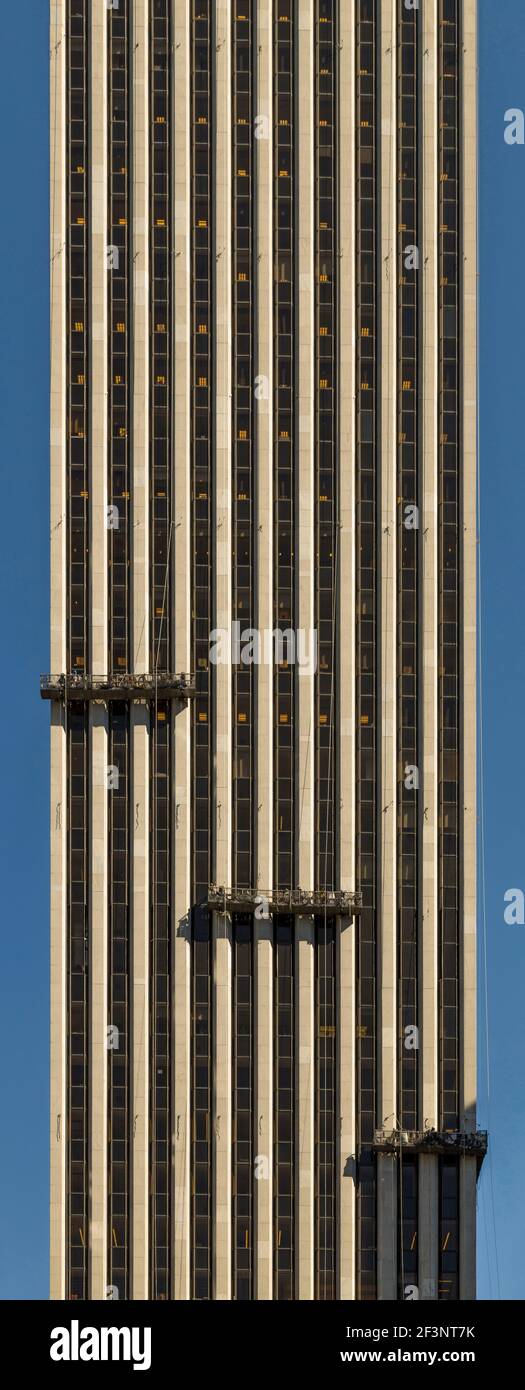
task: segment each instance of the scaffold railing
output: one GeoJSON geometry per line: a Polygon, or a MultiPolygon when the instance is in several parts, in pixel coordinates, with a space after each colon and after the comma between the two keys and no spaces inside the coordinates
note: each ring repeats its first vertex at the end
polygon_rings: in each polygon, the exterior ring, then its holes
{"type": "Polygon", "coordinates": [[[160,671],[152,673],[127,673],[115,672],[104,675],[96,675],[79,672],[41,675],[40,692],[42,700],[55,700],[65,703],[83,701],[105,701],[162,700],[174,698],[185,701],[195,696],[195,683],[192,677],[184,673],[175,674],[169,672],[160,671]]]}
{"type": "Polygon", "coordinates": [[[452,1156],[467,1156],[476,1158],[480,1167],[487,1152],[488,1144],[488,1136],[487,1131],[438,1130],[432,1127],[416,1131],[403,1129],[399,1127],[391,1130],[381,1129],[375,1130],[373,1146],[376,1152],[387,1153],[422,1153],[452,1156]]]}
{"type": "Polygon", "coordinates": [[[362,904],[361,893],[342,890],[323,890],[309,891],[298,888],[286,889],[269,889],[250,887],[234,887],[227,888],[213,883],[209,885],[207,903],[207,909],[225,913],[238,912],[259,912],[260,917],[269,914],[287,914],[296,916],[317,914],[332,917],[354,917],[360,912],[362,904]]]}

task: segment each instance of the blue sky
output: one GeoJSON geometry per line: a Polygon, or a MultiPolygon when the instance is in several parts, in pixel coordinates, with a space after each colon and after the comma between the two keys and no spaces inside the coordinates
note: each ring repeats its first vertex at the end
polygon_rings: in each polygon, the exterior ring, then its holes
{"type": "MultiPolygon", "coordinates": [[[[48,1287],[48,714],[38,697],[38,676],[48,665],[48,141],[48,0],[29,0],[2,8],[0,119],[3,185],[10,188],[8,211],[0,220],[0,456],[3,468],[0,559],[2,626],[0,852],[2,918],[0,982],[0,1064],[2,1068],[2,1143],[0,1149],[0,1299],[46,1299],[48,1287]]],[[[525,7],[522,0],[480,0],[480,55],[481,523],[486,917],[491,1070],[491,1158],[484,1168],[479,1189],[479,1298],[524,1299],[525,1202],[523,1196],[525,1137],[525,927],[506,927],[503,916],[505,889],[525,886],[525,347],[525,147],[509,147],[503,141],[504,113],[509,107],[525,107],[525,7]]],[[[480,1125],[488,1124],[484,1013],[480,1007],[480,1125]]],[[[480,999],[483,1004],[484,974],[480,971],[480,999]]]]}

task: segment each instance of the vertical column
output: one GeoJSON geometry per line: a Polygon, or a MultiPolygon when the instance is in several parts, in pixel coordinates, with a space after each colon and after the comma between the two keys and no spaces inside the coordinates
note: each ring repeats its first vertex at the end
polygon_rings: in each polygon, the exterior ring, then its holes
{"type": "Polygon", "coordinates": [[[475,1129],[476,1115],[476,480],[477,456],[477,67],[476,5],[472,0],[463,0],[462,48],[463,52],[461,122],[462,126],[461,189],[463,216],[463,297],[461,317],[462,341],[462,458],[463,462],[462,645],[462,723],[463,841],[461,898],[462,908],[461,971],[461,1071],[462,1081],[461,1126],[468,1130],[475,1129]]]}
{"type": "MultiPolygon", "coordinates": [[[[273,628],[273,335],[273,203],[272,0],[258,0],[256,50],[258,55],[256,108],[261,136],[256,145],[256,188],[258,273],[256,375],[262,380],[257,401],[257,471],[258,485],[257,508],[257,624],[261,634],[273,628]]],[[[271,922],[255,920],[254,950],[255,958],[255,994],[256,1062],[255,1099],[256,1153],[268,1158],[255,1188],[256,1210],[256,1236],[255,1295],[258,1301],[272,1299],[272,1095],[272,1025],[273,1011],[272,988],[272,945],[271,922]]],[[[272,888],[273,860],[273,667],[265,660],[258,666],[257,707],[257,840],[256,849],[257,883],[263,890],[272,888]]]]}
{"type": "MultiPolygon", "coordinates": [[[[339,759],[337,777],[340,793],[340,889],[351,891],[355,888],[355,647],[352,638],[348,641],[348,623],[355,611],[355,469],[354,465],[355,397],[344,383],[355,381],[355,227],[354,216],[355,158],[354,74],[355,54],[355,5],[353,0],[339,6],[338,156],[339,218],[339,335],[340,349],[338,375],[342,385],[339,397],[339,482],[340,515],[338,633],[339,681],[337,705],[340,715],[338,739],[339,759]]],[[[339,1299],[355,1299],[355,1202],[356,1180],[355,1074],[355,925],[343,918],[338,931],[337,1004],[340,1135],[339,1144],[339,1299]]]]}
{"type": "MultiPolygon", "coordinates": [[[[133,585],[132,652],[135,672],[147,672],[149,645],[149,383],[148,379],[149,329],[147,288],[149,247],[148,226],[148,0],[134,0],[133,15],[133,267],[133,383],[132,406],[133,455],[133,585]]],[[[148,1043],[149,1027],[149,721],[147,705],[133,704],[131,714],[132,766],[132,843],[133,865],[132,909],[132,1153],[132,1299],[148,1299],[149,1107],[148,1043]]]]}
{"type": "MultiPolygon", "coordinates": [[[[420,608],[422,625],[421,710],[423,765],[420,786],[420,802],[422,853],[422,949],[420,959],[420,1110],[423,1126],[438,1126],[438,1059],[437,976],[438,938],[437,855],[438,796],[437,761],[437,594],[438,572],[437,528],[438,356],[437,241],[437,48],[438,20],[436,0],[429,0],[421,14],[422,27],[422,219],[423,235],[420,259],[422,282],[422,513],[420,518],[422,579],[423,590],[420,608]]],[[[430,1155],[419,1160],[419,1285],[421,1298],[437,1299],[438,1259],[438,1158],[430,1155]]]]}
{"type": "MultiPolygon", "coordinates": [[[[50,76],[51,258],[51,400],[50,404],[51,528],[51,671],[66,671],[66,314],[66,157],[65,134],[66,110],[66,81],[65,0],[50,8],[50,76]]],[[[52,705],[50,766],[51,780],[50,828],[51,887],[50,920],[51,945],[50,1090],[50,1296],[53,1301],[65,1298],[66,1162],[67,965],[66,944],[67,826],[67,754],[65,712],[61,705],[52,705]]]]}
{"type": "MultiPolygon", "coordinates": [[[[103,674],[107,668],[107,341],[107,115],[107,8],[92,16],[90,28],[90,130],[91,152],[90,203],[91,327],[90,456],[91,530],[91,633],[89,661],[91,674],[103,674]]],[[[90,708],[91,757],[90,916],[91,977],[90,1016],[90,1237],[91,1241],[90,1298],[106,1298],[107,1274],[107,1052],[106,1047],[108,947],[108,838],[107,834],[108,762],[108,707],[93,704],[90,708]]]]}
{"type": "MultiPolygon", "coordinates": [[[[215,222],[216,267],[215,271],[216,497],[215,520],[216,598],[215,620],[217,628],[231,632],[231,463],[232,455],[231,228],[231,144],[232,122],[231,93],[231,43],[232,11],[231,0],[217,0],[215,37],[216,61],[215,222]]],[[[220,1301],[231,1298],[231,1111],[232,1089],[231,1058],[231,924],[225,915],[214,914],[215,1111],[214,1118],[215,1188],[215,1256],[214,1297],[220,1301]]],[[[225,662],[216,666],[216,768],[215,869],[217,881],[228,886],[231,881],[232,818],[231,813],[231,745],[232,689],[230,651],[225,662]]]]}
{"type": "MultiPolygon", "coordinates": [[[[191,230],[190,143],[191,121],[190,90],[190,27],[189,0],[173,0],[174,72],[173,146],[174,150],[174,227],[175,247],[174,270],[174,416],[173,427],[175,470],[174,491],[174,558],[175,590],[172,607],[176,619],[173,639],[174,671],[191,671],[191,489],[190,472],[191,450],[191,230]]],[[[173,1282],[175,1300],[190,1299],[190,1079],[191,997],[191,942],[189,909],[191,904],[191,709],[189,704],[178,711],[174,720],[175,764],[172,817],[174,840],[172,900],[174,905],[174,944],[173,1077],[174,1153],[174,1223],[173,1282]]]]}
{"type": "MultiPolygon", "coordinates": [[[[397,783],[396,752],[396,533],[397,504],[396,491],[396,213],[396,27],[395,0],[381,6],[380,56],[381,130],[380,155],[380,200],[381,236],[379,253],[381,270],[380,403],[381,435],[381,571],[379,640],[380,646],[381,731],[381,835],[380,874],[380,986],[379,995],[381,1048],[379,1102],[380,1124],[393,1127],[396,1122],[396,1062],[397,1040],[396,996],[397,945],[396,856],[397,783]]],[[[392,1170],[396,1165],[389,1155],[378,1155],[378,1299],[396,1299],[396,1185],[392,1170]]]]}
{"type": "MultiPolygon", "coordinates": [[[[461,189],[463,216],[462,259],[463,274],[461,323],[462,335],[462,422],[461,433],[463,472],[462,559],[462,722],[461,739],[462,757],[463,853],[461,859],[461,898],[462,920],[460,970],[460,1071],[461,1082],[460,1126],[468,1132],[476,1127],[476,606],[476,499],[477,443],[477,12],[475,0],[463,0],[461,38],[462,58],[461,109],[462,143],[461,148],[461,189]]],[[[476,1160],[464,1157],[460,1162],[460,1229],[459,1233],[460,1271],[460,1300],[473,1300],[476,1296],[476,1160]]]]}
{"type": "MultiPolygon", "coordinates": [[[[298,354],[297,406],[298,416],[298,518],[299,585],[297,611],[297,626],[308,635],[314,628],[314,413],[314,234],[313,211],[314,189],[314,1],[306,0],[297,7],[296,29],[297,79],[297,207],[298,321],[297,330],[298,354]]],[[[314,921],[308,917],[296,917],[297,948],[296,961],[297,996],[297,1133],[296,1137],[297,1203],[297,1299],[314,1299],[314,921]]],[[[314,717],[314,675],[303,667],[299,669],[297,703],[298,754],[297,781],[299,792],[297,812],[298,832],[298,884],[304,890],[314,890],[314,758],[315,740],[314,717]]]]}

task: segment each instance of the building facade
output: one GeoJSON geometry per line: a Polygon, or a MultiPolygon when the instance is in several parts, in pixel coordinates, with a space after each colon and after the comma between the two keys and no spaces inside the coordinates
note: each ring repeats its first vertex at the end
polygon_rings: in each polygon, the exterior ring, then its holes
{"type": "Polygon", "coordinates": [[[41,690],[51,701],[51,1295],[57,1299],[293,1300],[469,1299],[475,1296],[476,1178],[485,1142],[476,1132],[476,781],[476,0],[51,0],[52,333],[51,474],[52,597],[51,668],[41,690]]]}

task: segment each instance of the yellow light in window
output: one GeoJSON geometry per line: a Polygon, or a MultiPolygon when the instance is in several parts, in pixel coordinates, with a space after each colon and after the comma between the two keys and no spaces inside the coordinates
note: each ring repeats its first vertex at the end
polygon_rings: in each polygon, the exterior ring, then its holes
{"type": "Polygon", "coordinates": [[[326,336],[328,332],[328,331],[327,327],[320,327],[320,336],[326,336]]]}
{"type": "Polygon", "coordinates": [[[84,374],[78,374],[77,377],[77,384],[83,385],[85,383],[85,379],[84,374]]]}
{"type": "Polygon", "coordinates": [[[319,277],[320,283],[324,283],[328,282],[328,275],[325,273],[321,273],[319,277]]]}
{"type": "Polygon", "coordinates": [[[80,216],[76,218],[77,224],[78,225],[84,225],[85,220],[84,217],[80,216]]]}
{"type": "Polygon", "coordinates": [[[361,336],[365,337],[369,337],[370,331],[368,327],[362,327],[361,330],[361,336]]]}
{"type": "Polygon", "coordinates": [[[279,722],[284,724],[288,723],[288,714],[286,713],[280,713],[279,718],[279,722]]]}
{"type": "Polygon", "coordinates": [[[126,428],[124,427],[120,427],[119,430],[119,437],[124,438],[126,437],[127,433],[126,428]]]}
{"type": "Polygon", "coordinates": [[[121,322],[120,322],[116,324],[116,331],[119,333],[125,333],[126,329],[125,323],[121,322]]]}
{"type": "Polygon", "coordinates": [[[246,440],[248,436],[247,437],[247,432],[244,428],[239,430],[238,439],[241,440],[246,440]]]}
{"type": "Polygon", "coordinates": [[[158,722],[162,722],[161,721],[165,722],[166,718],[166,715],[164,711],[158,711],[157,714],[157,718],[158,722]]]}
{"type": "Polygon", "coordinates": [[[238,712],[238,722],[247,722],[247,717],[246,713],[242,712],[238,712]]]}
{"type": "Polygon", "coordinates": [[[287,440],[289,437],[289,432],[286,430],[282,430],[280,433],[279,438],[283,440],[287,440]]]}
{"type": "Polygon", "coordinates": [[[207,378],[203,376],[202,376],[198,378],[198,386],[201,387],[207,387],[207,378]]]}
{"type": "Polygon", "coordinates": [[[328,389],[329,387],[328,379],[326,378],[321,378],[320,381],[320,388],[323,389],[328,389]]]}
{"type": "Polygon", "coordinates": [[[282,178],[287,178],[288,176],[288,171],[286,170],[279,170],[279,177],[282,178]]]}
{"type": "Polygon", "coordinates": [[[239,272],[238,277],[238,281],[245,281],[247,280],[247,276],[245,272],[239,272]]]}
{"type": "Polygon", "coordinates": [[[240,177],[247,177],[247,173],[246,169],[238,169],[237,172],[237,176],[240,177]]]}
{"type": "Polygon", "coordinates": [[[82,332],[84,331],[84,327],[83,322],[80,321],[76,321],[74,325],[74,331],[77,332],[82,332]]]}
{"type": "Polygon", "coordinates": [[[207,722],[207,713],[205,712],[199,712],[198,718],[200,723],[201,722],[207,722]]]}
{"type": "Polygon", "coordinates": [[[156,380],[156,384],[163,385],[165,384],[165,376],[163,376],[157,375],[156,380]]]}
{"type": "Polygon", "coordinates": [[[361,390],[365,391],[369,389],[369,383],[367,382],[362,382],[361,385],[361,390]]]}
{"type": "Polygon", "coordinates": [[[199,219],[197,223],[197,227],[200,228],[206,228],[207,226],[207,220],[205,219],[199,219]]]}
{"type": "Polygon", "coordinates": [[[412,389],[412,385],[411,381],[407,379],[408,380],[403,380],[402,388],[404,392],[412,389]]]}
{"type": "Polygon", "coordinates": [[[164,218],[157,218],[156,221],[156,226],[160,227],[164,227],[166,225],[165,220],[164,218]]]}
{"type": "Polygon", "coordinates": [[[319,723],[322,725],[327,724],[328,720],[328,716],[325,714],[321,714],[319,718],[319,723]]]}
{"type": "Polygon", "coordinates": [[[160,323],[156,324],[156,331],[160,333],[165,333],[166,331],[166,325],[163,323],[160,323]]]}
{"type": "Polygon", "coordinates": [[[128,225],[127,224],[127,219],[125,218],[120,218],[119,221],[119,225],[124,226],[128,225]]]}
{"type": "Polygon", "coordinates": [[[204,324],[199,324],[198,326],[198,330],[197,330],[199,334],[207,334],[207,326],[204,324]]]}
{"type": "Polygon", "coordinates": [[[363,725],[368,725],[369,720],[368,715],[361,715],[360,718],[360,723],[363,725]]]}
{"type": "Polygon", "coordinates": [[[155,123],[165,123],[165,117],[162,115],[157,115],[155,119],[155,123]]]}

